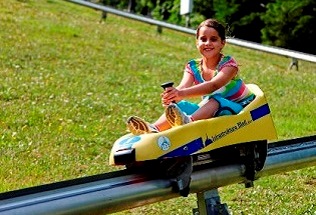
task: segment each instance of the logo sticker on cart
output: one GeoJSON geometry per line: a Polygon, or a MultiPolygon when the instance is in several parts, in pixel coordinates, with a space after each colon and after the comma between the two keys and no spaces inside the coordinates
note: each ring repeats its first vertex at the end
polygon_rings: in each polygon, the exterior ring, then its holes
{"type": "Polygon", "coordinates": [[[171,145],[170,141],[167,137],[163,136],[160,136],[158,139],[158,145],[161,150],[165,151],[169,150],[171,145]]]}

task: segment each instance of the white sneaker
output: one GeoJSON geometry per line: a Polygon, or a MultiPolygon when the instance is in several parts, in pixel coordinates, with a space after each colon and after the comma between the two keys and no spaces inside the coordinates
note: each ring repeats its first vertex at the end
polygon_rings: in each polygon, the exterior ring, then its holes
{"type": "Polygon", "coordinates": [[[149,133],[157,133],[158,131],[155,127],[144,120],[136,116],[132,116],[127,119],[127,124],[128,128],[132,134],[137,135],[149,133]]]}
{"type": "Polygon", "coordinates": [[[178,126],[186,124],[192,121],[189,116],[188,116],[180,110],[180,108],[175,104],[171,104],[166,108],[165,113],[167,120],[171,126],[178,126]]]}

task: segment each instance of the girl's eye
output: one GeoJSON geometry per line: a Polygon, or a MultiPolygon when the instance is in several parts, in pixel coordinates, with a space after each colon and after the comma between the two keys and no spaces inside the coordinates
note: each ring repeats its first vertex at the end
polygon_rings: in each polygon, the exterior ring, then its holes
{"type": "Polygon", "coordinates": [[[201,42],[207,42],[209,40],[211,42],[217,42],[218,40],[218,38],[217,37],[213,37],[209,38],[209,39],[205,37],[202,37],[200,38],[201,42]]]}

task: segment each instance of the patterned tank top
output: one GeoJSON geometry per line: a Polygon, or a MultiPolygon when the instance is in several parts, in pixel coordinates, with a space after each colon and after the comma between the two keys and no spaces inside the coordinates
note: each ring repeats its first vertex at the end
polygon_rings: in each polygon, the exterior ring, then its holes
{"type": "MultiPolygon", "coordinates": [[[[207,97],[217,94],[219,94],[223,97],[227,99],[232,101],[239,102],[253,95],[253,94],[247,87],[243,80],[240,78],[238,72],[237,75],[229,82],[224,86],[217,90],[209,94],[204,96],[204,98],[207,97]]],[[[204,77],[203,79],[202,72],[201,63],[202,59],[191,59],[187,64],[185,68],[185,71],[193,75],[195,84],[199,84],[205,82],[204,77]]],[[[232,66],[237,68],[238,70],[238,66],[237,63],[233,57],[229,56],[223,56],[216,68],[216,70],[213,77],[215,77],[221,70],[223,68],[227,66],[232,66]]]]}

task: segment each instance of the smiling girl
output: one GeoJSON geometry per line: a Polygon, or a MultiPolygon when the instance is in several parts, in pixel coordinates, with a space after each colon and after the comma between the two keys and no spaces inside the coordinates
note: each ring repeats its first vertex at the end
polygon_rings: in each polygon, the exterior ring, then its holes
{"type": "Polygon", "coordinates": [[[215,19],[207,19],[198,26],[196,33],[196,46],[201,55],[201,58],[191,60],[186,64],[182,79],[180,83],[177,87],[168,87],[161,95],[162,103],[165,108],[165,113],[155,122],[151,124],[136,116],[129,117],[127,121],[127,125],[131,133],[137,135],[147,133],[163,131],[172,127],[182,125],[194,121],[222,115],[233,114],[239,113],[243,108],[254,99],[254,95],[247,87],[239,76],[239,71],[237,61],[231,56],[221,53],[226,43],[226,36],[225,27],[215,19]],[[198,104],[183,100],[189,98],[202,97],[202,101],[198,104]]]}

